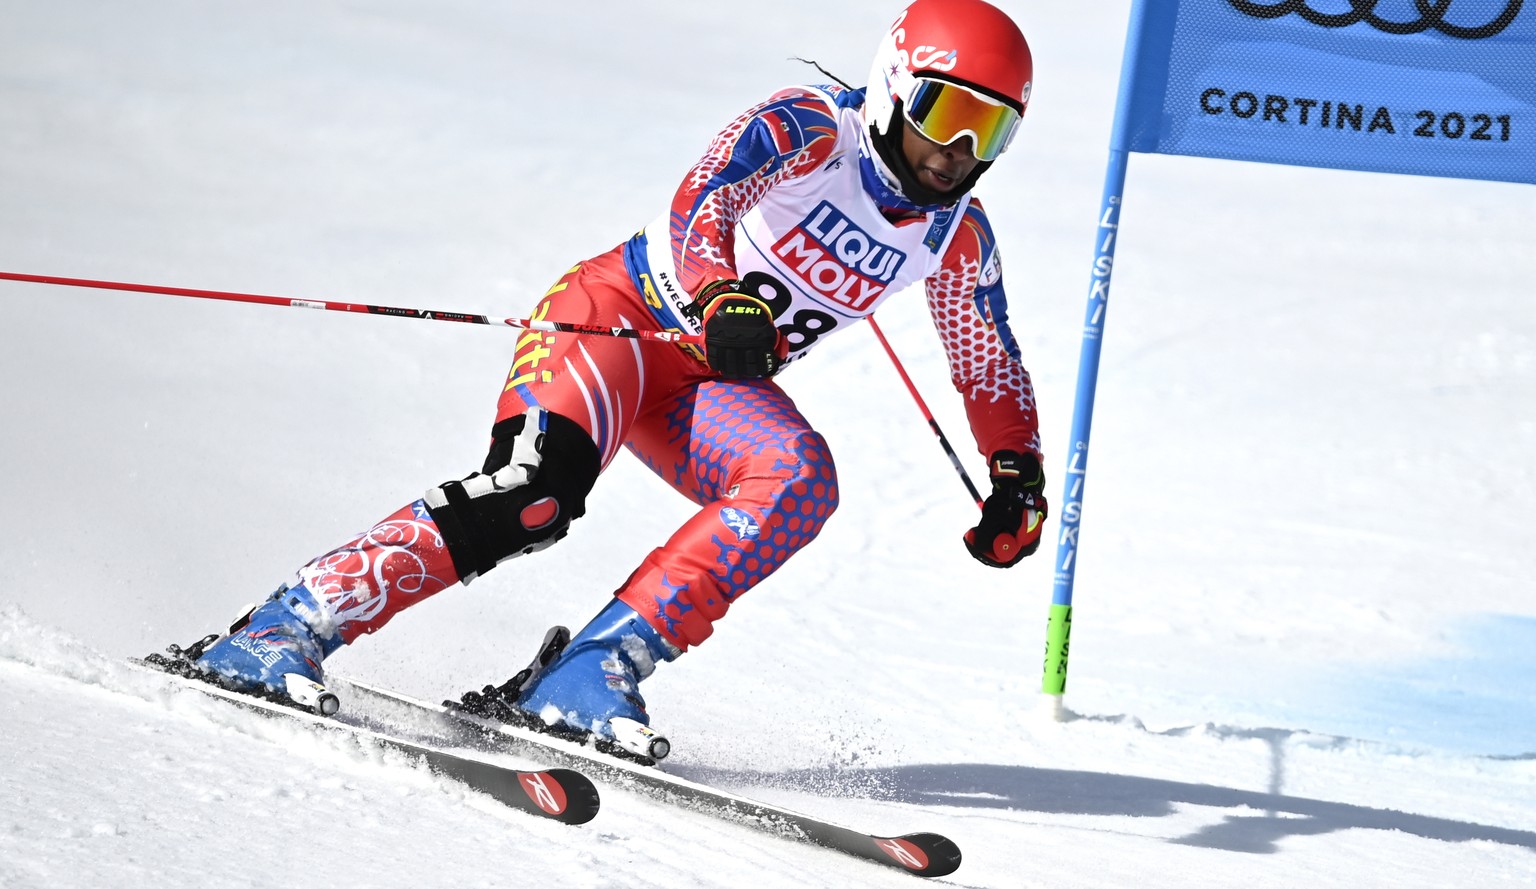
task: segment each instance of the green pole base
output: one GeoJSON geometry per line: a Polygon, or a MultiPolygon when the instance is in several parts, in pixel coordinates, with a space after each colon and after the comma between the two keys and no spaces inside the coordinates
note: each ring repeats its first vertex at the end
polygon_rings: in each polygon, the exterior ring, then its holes
{"type": "Polygon", "coordinates": [[[1061,696],[1065,691],[1067,678],[1072,606],[1053,604],[1050,608],[1041,692],[1052,695],[1061,696]]]}

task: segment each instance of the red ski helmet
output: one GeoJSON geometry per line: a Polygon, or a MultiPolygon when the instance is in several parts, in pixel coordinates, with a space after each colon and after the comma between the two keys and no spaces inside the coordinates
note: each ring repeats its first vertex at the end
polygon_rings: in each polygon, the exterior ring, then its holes
{"type": "Polygon", "coordinates": [[[1032,84],[1032,55],[1022,32],[1007,14],[983,0],[916,0],[899,16],[880,43],[872,63],[866,95],[865,118],[870,127],[872,140],[883,161],[896,175],[907,198],[919,204],[951,202],[974,184],[975,178],[1011,144],[1029,102],[1032,84]],[[938,196],[917,183],[900,149],[901,127],[910,126],[930,141],[945,145],[969,136],[973,152],[982,162],[970,178],[950,195],[938,196]]]}

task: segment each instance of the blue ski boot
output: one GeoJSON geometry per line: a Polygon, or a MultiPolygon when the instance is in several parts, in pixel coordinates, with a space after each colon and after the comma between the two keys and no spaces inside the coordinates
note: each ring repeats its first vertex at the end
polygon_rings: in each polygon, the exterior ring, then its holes
{"type": "Polygon", "coordinates": [[[626,603],[614,598],[587,626],[577,633],[552,661],[541,667],[537,660],[530,676],[523,680],[514,707],[550,728],[595,736],[600,747],[612,745],[638,757],[660,760],[671,751],[667,740],[649,727],[650,720],[637,685],[653,673],[657,662],[673,660],[681,653],[626,603]]]}
{"type": "Polygon", "coordinates": [[[329,716],[339,708],[339,700],[323,687],[322,660],[344,644],[327,611],[303,585],[283,586],[232,626],[229,634],[213,643],[196,659],[196,666],[221,677],[236,690],[275,695],[329,716]]]}

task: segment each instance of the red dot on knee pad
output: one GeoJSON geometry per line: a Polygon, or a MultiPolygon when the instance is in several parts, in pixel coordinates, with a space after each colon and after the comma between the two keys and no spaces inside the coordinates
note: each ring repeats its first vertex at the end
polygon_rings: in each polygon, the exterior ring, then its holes
{"type": "Polygon", "coordinates": [[[559,503],[552,497],[544,497],[523,508],[519,514],[519,520],[523,527],[529,530],[537,530],[553,523],[559,515],[559,503]]]}

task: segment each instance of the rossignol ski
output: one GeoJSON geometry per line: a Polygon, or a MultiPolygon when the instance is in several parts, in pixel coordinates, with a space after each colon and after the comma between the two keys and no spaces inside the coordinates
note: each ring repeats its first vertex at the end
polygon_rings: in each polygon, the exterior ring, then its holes
{"type": "Polygon", "coordinates": [[[468,752],[451,752],[428,743],[407,740],[366,725],[332,708],[333,715],[323,716],[274,697],[267,697],[226,688],[193,669],[186,669],[186,661],[157,654],[131,663],[164,673],[197,692],[272,718],[292,720],[318,731],[342,733],[362,743],[404,754],[425,764],[431,771],[484,794],[511,808],[568,824],[583,824],[593,819],[600,809],[600,797],[593,783],[579,771],[563,767],[524,771],[485,759],[468,752]]]}
{"type": "Polygon", "coordinates": [[[572,768],[597,779],[667,802],[686,803],[691,810],[707,813],[777,836],[830,849],[924,877],[939,877],[953,873],[961,863],[961,850],[950,838],[927,832],[888,837],[874,835],[736,795],[663,772],[657,768],[619,758],[569,740],[473,716],[449,705],[437,705],[357,681],[339,680],[347,700],[366,701],[368,710],[387,714],[392,706],[403,722],[418,721],[425,713],[448,725],[470,730],[463,739],[475,738],[488,749],[503,751],[558,766],[572,768]]]}

